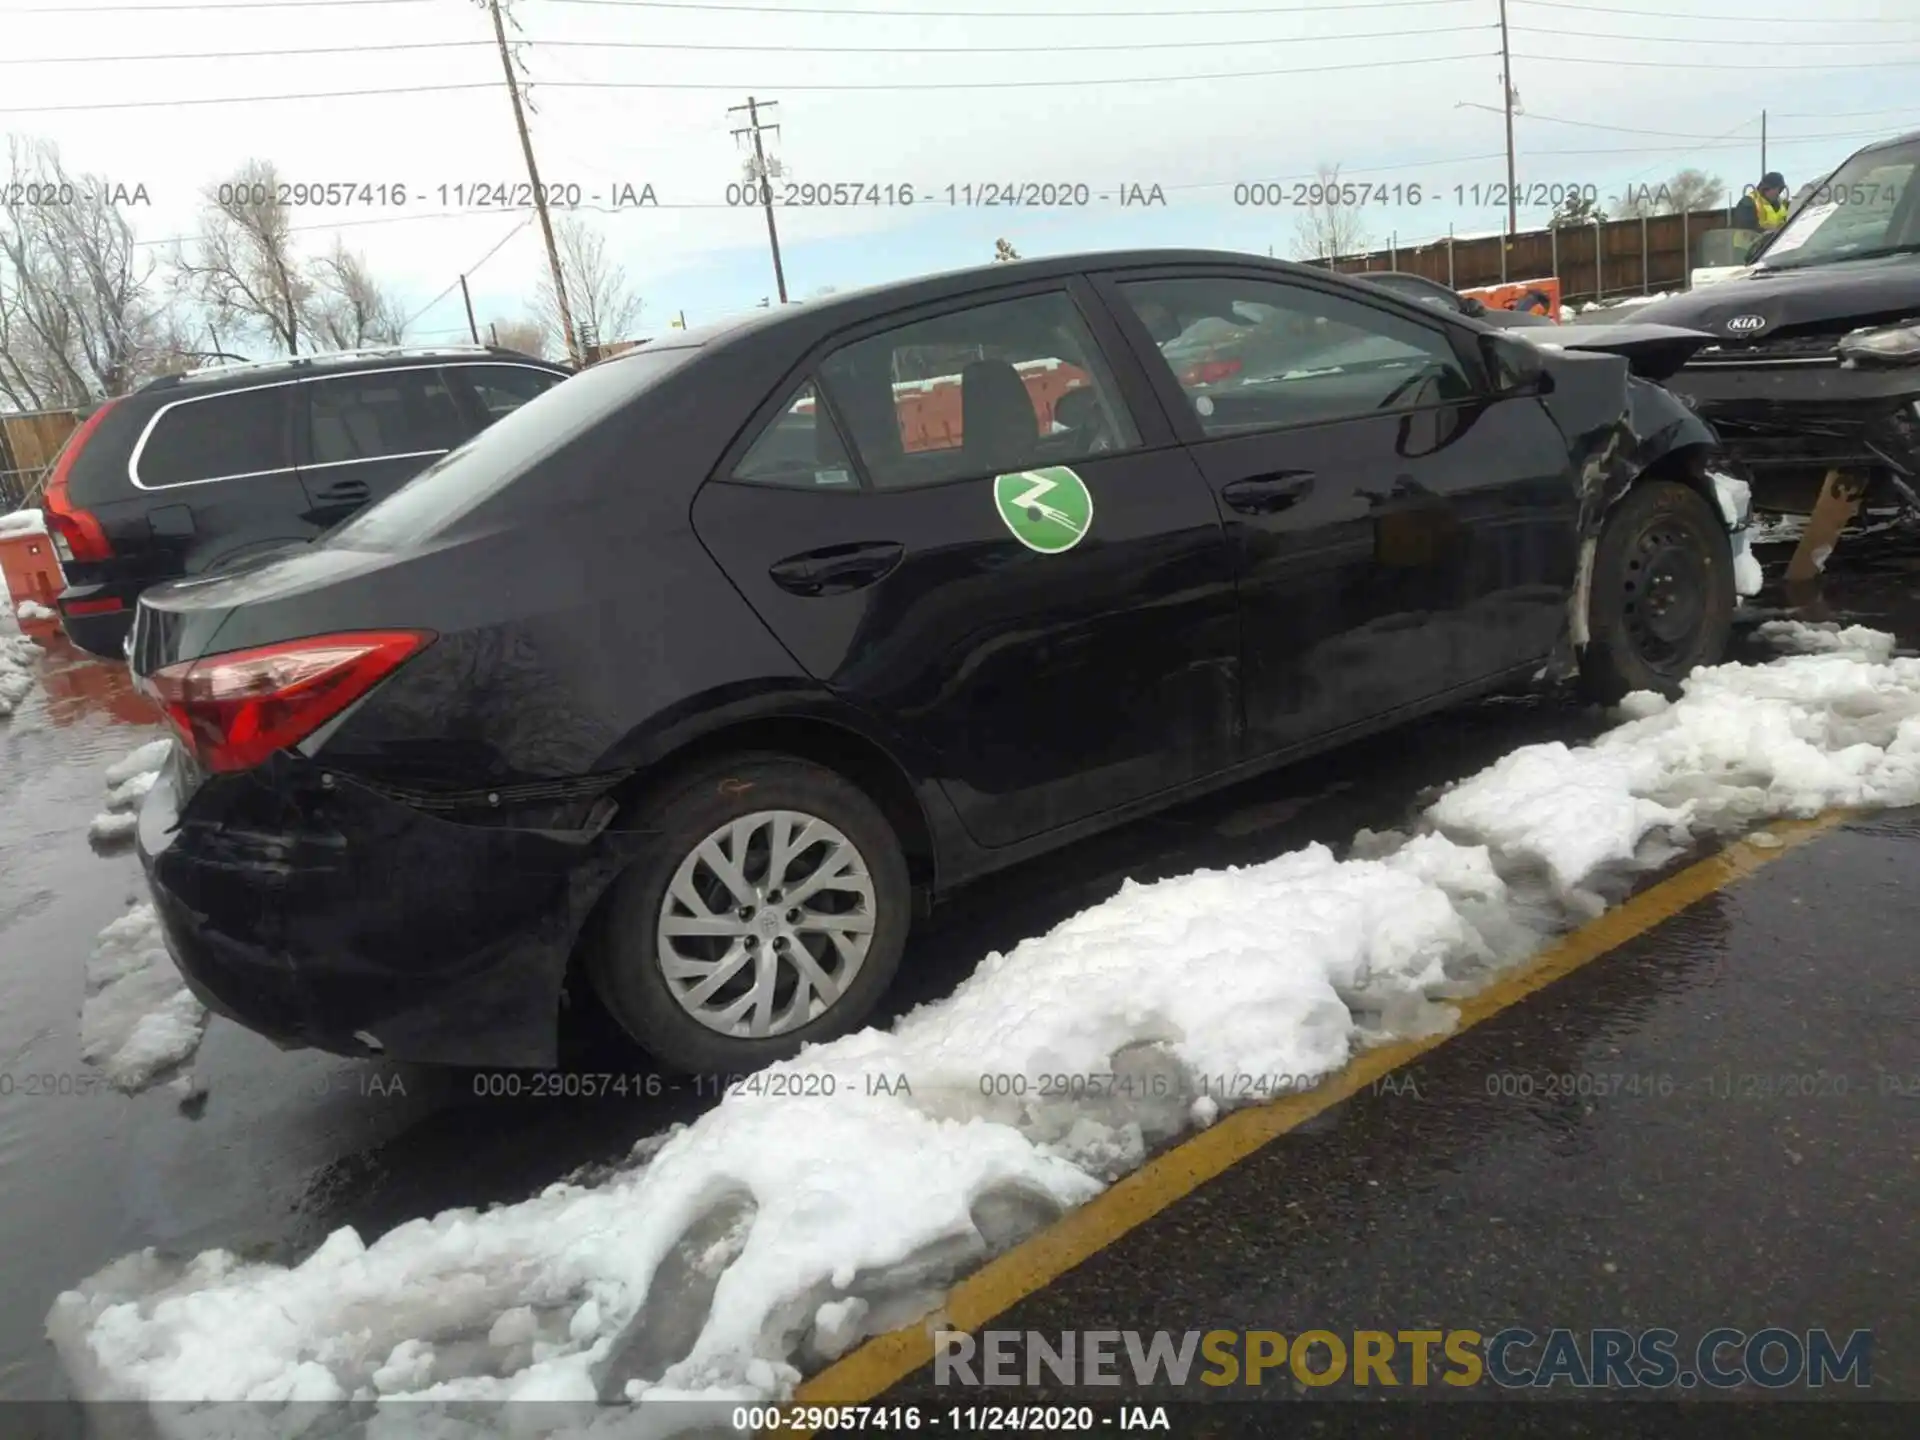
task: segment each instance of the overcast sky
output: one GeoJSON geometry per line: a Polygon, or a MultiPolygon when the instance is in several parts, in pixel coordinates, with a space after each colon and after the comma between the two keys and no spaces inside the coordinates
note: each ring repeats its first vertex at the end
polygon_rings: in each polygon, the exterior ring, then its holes
{"type": "MultiPolygon", "coordinates": [[[[1235,183],[1308,179],[1322,162],[1397,193],[1400,203],[1368,207],[1376,244],[1500,229],[1505,205],[1484,189],[1504,179],[1497,0],[1202,0],[1183,10],[1170,0],[809,0],[805,1],[511,0],[542,178],[605,205],[622,185],[652,186],[659,206],[591,215],[647,302],[639,332],[651,335],[683,309],[693,324],[754,305],[774,287],[761,210],[726,206],[745,153],[729,132],[749,94],[778,102],[770,144],[795,181],[914,187],[917,203],[776,212],[792,297],[985,261],[1002,235],[1026,255],[1166,243],[1294,253],[1297,210],[1235,206],[1235,183]],[[1046,210],[950,205],[947,188],[1009,182],[1088,186],[1090,204],[1046,210]],[[1121,206],[1119,190],[1160,186],[1165,205],[1121,206]]],[[[519,213],[460,208],[456,188],[526,180],[488,15],[474,0],[0,0],[0,130],[56,141],[68,166],[146,188],[151,203],[132,212],[138,234],[156,241],[191,231],[201,191],[253,157],[273,161],[287,181],[406,186],[409,203],[302,212],[302,244],[321,252],[338,231],[421,313],[414,339],[465,338],[458,289],[433,303],[468,268],[480,323],[524,315],[543,264],[537,229],[519,213]],[[336,53],[241,56],[235,52],[325,49],[336,53]],[[248,99],[348,91],[350,98],[248,99]]],[[[1761,109],[1769,110],[1768,162],[1798,185],[1869,139],[1920,127],[1920,7],[1911,0],[1836,0],[1833,9],[1781,0],[1510,0],[1520,182],[1593,184],[1604,197],[1698,164],[1738,187],[1759,177],[1761,109]]]]}

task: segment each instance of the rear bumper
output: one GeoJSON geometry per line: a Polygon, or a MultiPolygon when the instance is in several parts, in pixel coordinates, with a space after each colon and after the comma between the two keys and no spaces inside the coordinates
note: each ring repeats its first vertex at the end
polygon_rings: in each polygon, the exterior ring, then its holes
{"type": "Polygon", "coordinates": [[[579,924],[609,871],[580,847],[521,830],[458,824],[422,813],[348,780],[322,790],[316,767],[282,755],[255,773],[208,778],[182,806],[178,768],[170,764],[141,807],[137,846],[169,948],[187,983],[210,1009],[285,1046],[456,1065],[547,1066],[555,1064],[559,994],[579,924]]]}
{"type": "Polygon", "coordinates": [[[55,600],[64,631],[71,642],[79,648],[100,657],[116,660],[125,659],[123,646],[131,630],[136,610],[139,587],[103,583],[68,585],[55,600]]]}
{"type": "Polygon", "coordinates": [[[1883,370],[1847,369],[1821,364],[1721,365],[1690,365],[1668,380],[1668,387],[1687,397],[1720,434],[1727,457],[1752,474],[1757,506],[1769,509],[1809,509],[1828,470],[1892,472],[1912,486],[1920,477],[1920,366],[1883,370]]]}

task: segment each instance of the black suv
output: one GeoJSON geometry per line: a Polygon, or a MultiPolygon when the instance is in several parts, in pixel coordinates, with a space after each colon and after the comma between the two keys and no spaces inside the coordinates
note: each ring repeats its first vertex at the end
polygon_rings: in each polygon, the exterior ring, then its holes
{"type": "Polygon", "coordinates": [[[210,367],[158,379],[92,410],[55,461],[42,504],[68,583],[57,602],[64,628],[75,644],[97,655],[120,659],[139,593],[155,583],[202,574],[316,538],[366,505],[391,494],[433,460],[568,377],[569,369],[516,351],[477,346],[361,350],[210,367]]]}
{"type": "Polygon", "coordinates": [[[1755,508],[1793,513],[1810,511],[1828,473],[1838,471],[1864,483],[1866,504],[1920,506],[1920,182],[1919,131],[1861,148],[1801,199],[1783,228],[1763,238],[1744,272],[1638,308],[1634,320],[1690,328],[1715,337],[1665,383],[1690,400],[1720,434],[1731,457],[1752,471],[1755,508]]]}

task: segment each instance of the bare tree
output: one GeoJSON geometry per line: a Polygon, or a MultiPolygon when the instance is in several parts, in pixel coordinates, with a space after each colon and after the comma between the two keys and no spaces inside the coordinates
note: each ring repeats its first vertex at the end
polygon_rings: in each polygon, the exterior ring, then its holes
{"type": "Polygon", "coordinates": [[[363,256],[349,250],[338,239],[332,251],[312,264],[308,314],[305,321],[307,334],[332,348],[351,349],[372,345],[397,344],[403,339],[408,320],[396,296],[383,289],[371,274],[363,256]]]}
{"type": "Polygon", "coordinates": [[[544,323],[538,316],[519,320],[493,322],[490,331],[498,345],[521,353],[544,357],[551,353],[548,349],[548,332],[544,323]]]}
{"type": "MultiPolygon", "coordinates": [[[[625,338],[643,309],[641,298],[631,288],[624,268],[608,256],[605,236],[580,216],[568,216],[555,223],[555,239],[568,302],[576,331],[595,346],[606,346],[625,338]]],[[[551,278],[543,275],[539,286],[536,313],[551,348],[563,354],[566,348],[564,330],[551,278]]]]}
{"type": "Polygon", "coordinates": [[[0,395],[23,409],[70,405],[125,392],[151,375],[154,359],[164,348],[165,301],[153,279],[158,261],[139,255],[132,228],[118,202],[122,198],[104,177],[68,173],[54,145],[10,137],[8,180],[0,204],[0,395]]]}
{"type": "Polygon", "coordinates": [[[1628,218],[1688,212],[1715,208],[1722,203],[1726,189],[1724,181],[1695,168],[1685,168],[1658,184],[1630,184],[1618,199],[1620,212],[1628,218]]]}
{"type": "Polygon", "coordinates": [[[1360,202],[1366,187],[1340,181],[1340,167],[1322,162],[1317,168],[1315,180],[1309,188],[1311,203],[1303,209],[1296,225],[1296,259],[1330,260],[1364,251],[1369,241],[1360,202]]]}
{"type": "Polygon", "coordinates": [[[994,262],[1007,262],[1022,259],[1015,247],[1007,240],[1002,238],[995,241],[995,252],[993,258],[994,262]]]}
{"type": "Polygon", "coordinates": [[[1570,189],[1553,212],[1549,220],[1549,228],[1562,228],[1604,222],[1607,218],[1604,210],[1600,208],[1595,198],[1587,196],[1576,189],[1570,189]]]}
{"type": "Polygon", "coordinates": [[[313,288],[294,254],[289,208],[278,204],[278,173],[272,163],[253,159],[226,181],[208,189],[199,233],[191,252],[177,247],[174,262],[179,280],[225,325],[264,330],[273,347],[297,355],[313,288]]]}

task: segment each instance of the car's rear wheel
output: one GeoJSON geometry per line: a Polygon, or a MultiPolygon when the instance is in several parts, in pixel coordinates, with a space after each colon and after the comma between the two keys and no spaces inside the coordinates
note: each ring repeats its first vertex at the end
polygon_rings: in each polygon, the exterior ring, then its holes
{"type": "Polygon", "coordinates": [[[650,836],[645,853],[614,883],[588,969],[596,989],[615,1020],[662,1065],[683,1072],[744,1073],[856,1028],[872,1012],[896,972],[909,924],[910,888],[906,862],[897,837],[876,804],[844,777],[805,760],[761,754],[709,765],[644,801],[650,836]]]}
{"type": "Polygon", "coordinates": [[[1604,526],[1595,554],[1589,593],[1589,642],[1582,658],[1582,684],[1591,698],[1610,705],[1634,690],[1651,690],[1675,699],[1686,676],[1698,665],[1719,663],[1730,639],[1735,601],[1731,545],[1723,520],[1699,493],[1678,482],[1655,480],[1641,482],[1620,501],[1604,526]]]}

